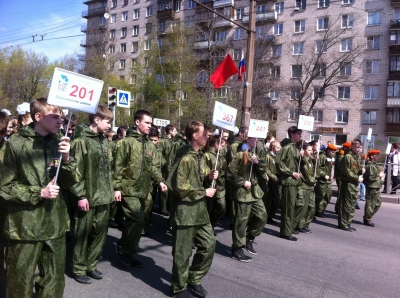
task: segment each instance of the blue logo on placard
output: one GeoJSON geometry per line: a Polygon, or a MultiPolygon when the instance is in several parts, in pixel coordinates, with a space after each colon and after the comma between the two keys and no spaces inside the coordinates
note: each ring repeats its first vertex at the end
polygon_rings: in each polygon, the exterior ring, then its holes
{"type": "Polygon", "coordinates": [[[67,76],[65,75],[61,75],[61,79],[59,79],[58,84],[58,90],[64,92],[66,92],[66,90],[68,83],[69,80],[67,76]]]}

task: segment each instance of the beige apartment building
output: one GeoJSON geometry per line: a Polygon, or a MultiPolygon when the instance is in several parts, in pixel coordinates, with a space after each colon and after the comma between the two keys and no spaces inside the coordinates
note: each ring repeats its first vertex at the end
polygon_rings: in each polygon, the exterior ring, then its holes
{"type": "MultiPolygon", "coordinates": [[[[314,130],[303,134],[305,140],[317,139],[321,136],[324,143],[328,141],[338,145],[359,136],[366,144],[368,131],[372,127],[372,139],[367,146],[385,150],[388,142],[400,141],[400,0],[295,0],[275,1],[261,0],[256,3],[256,37],[267,42],[257,44],[256,51],[265,46],[266,50],[262,60],[273,83],[266,83],[264,93],[266,109],[265,119],[270,121],[278,139],[286,137],[286,128],[297,124],[299,114],[309,111],[314,118],[314,130]],[[303,103],[300,110],[298,103],[300,98],[303,103]]],[[[236,25],[209,12],[191,0],[93,0],[84,2],[89,8],[81,14],[88,21],[81,29],[88,34],[82,44],[86,49],[86,56],[94,52],[115,56],[110,69],[122,79],[131,81],[134,76],[131,72],[131,67],[143,53],[150,49],[151,42],[156,42],[162,47],[162,37],[151,41],[151,33],[166,34],[174,24],[181,23],[188,27],[202,27],[204,22],[213,19],[212,34],[196,34],[191,42],[200,59],[215,46],[225,42],[226,47],[213,53],[218,63],[229,52],[237,64],[246,51],[246,31],[236,25]],[[100,48],[94,39],[99,38],[99,29],[104,42],[100,48]]],[[[249,1],[239,0],[199,1],[212,9],[245,26],[249,25],[249,1]]],[[[229,98],[232,84],[241,87],[234,78],[214,94],[229,98]]],[[[207,73],[199,70],[199,87],[209,80],[207,73]]]]}

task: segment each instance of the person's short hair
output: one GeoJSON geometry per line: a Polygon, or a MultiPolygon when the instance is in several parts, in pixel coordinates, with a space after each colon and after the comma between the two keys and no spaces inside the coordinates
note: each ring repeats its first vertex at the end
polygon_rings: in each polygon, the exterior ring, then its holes
{"type": "Polygon", "coordinates": [[[149,133],[149,137],[153,137],[155,136],[159,137],[159,131],[157,127],[153,127],[153,125],[150,129],[149,133]]]}
{"type": "Polygon", "coordinates": [[[96,114],[89,114],[89,123],[91,124],[93,123],[95,118],[97,117],[101,119],[102,120],[106,119],[112,121],[113,119],[113,113],[106,107],[102,105],[99,105],[97,109],[96,114]]]}
{"type": "Polygon", "coordinates": [[[311,146],[312,148],[311,142],[309,143],[306,142],[302,144],[302,149],[305,150],[309,147],[311,146]]]}
{"type": "Polygon", "coordinates": [[[312,146],[313,146],[317,145],[317,141],[315,140],[313,140],[308,143],[312,146]]]}
{"type": "MultiPolygon", "coordinates": [[[[78,124],[78,117],[74,114],[73,113],[71,118],[70,125],[71,126],[72,126],[76,127],[78,124]]],[[[66,114],[68,115],[64,116],[63,124],[65,128],[68,124],[68,120],[69,121],[70,114],[66,114]]]]}
{"type": "Polygon", "coordinates": [[[247,134],[248,131],[248,127],[246,126],[241,126],[239,129],[239,134],[243,134],[243,135],[247,134]]]}
{"type": "Polygon", "coordinates": [[[146,116],[152,117],[150,112],[149,112],[145,110],[140,110],[136,111],[136,112],[134,116],[134,122],[136,125],[136,120],[142,121],[143,117],[146,116]]]}
{"type": "Polygon", "coordinates": [[[208,134],[213,133],[214,132],[212,128],[213,127],[207,126],[209,125],[204,125],[204,132],[208,134]]]}
{"type": "Polygon", "coordinates": [[[56,113],[63,116],[63,112],[61,107],[53,105],[47,103],[47,98],[39,98],[34,100],[33,100],[30,105],[30,112],[32,116],[33,123],[36,123],[35,114],[38,113],[42,114],[43,113],[49,111],[56,113]]]}
{"type": "Polygon", "coordinates": [[[114,136],[116,134],[115,131],[111,130],[107,130],[109,131],[105,131],[104,134],[107,138],[114,136]]]}
{"type": "Polygon", "coordinates": [[[290,139],[291,137],[292,136],[290,135],[295,134],[299,132],[303,132],[302,131],[300,128],[299,130],[297,126],[291,126],[288,130],[288,135],[290,139]]]}
{"type": "Polygon", "coordinates": [[[220,140],[220,135],[213,135],[209,137],[206,144],[204,148],[204,152],[208,151],[209,149],[210,148],[211,148],[217,144],[219,144],[220,140]]]}
{"type": "Polygon", "coordinates": [[[274,135],[268,135],[266,139],[265,138],[264,143],[267,143],[271,141],[271,139],[276,139],[274,135]]]}
{"type": "Polygon", "coordinates": [[[7,133],[8,124],[11,119],[8,115],[8,114],[4,112],[0,112],[0,135],[3,136],[7,133]]]}
{"type": "Polygon", "coordinates": [[[351,143],[352,147],[354,145],[363,145],[362,141],[359,139],[353,139],[351,143]]]}
{"type": "Polygon", "coordinates": [[[166,134],[170,134],[175,128],[176,130],[176,126],[172,124],[168,124],[165,128],[165,130],[166,134]]]}
{"type": "Polygon", "coordinates": [[[118,127],[117,131],[117,135],[122,135],[124,131],[125,132],[126,132],[128,128],[126,126],[122,125],[118,127]]]}
{"type": "Polygon", "coordinates": [[[190,141],[192,141],[192,137],[194,133],[197,133],[200,129],[200,127],[204,127],[204,125],[202,122],[196,121],[192,121],[186,126],[185,130],[185,134],[186,138],[190,141]]]}
{"type": "Polygon", "coordinates": [[[275,140],[276,141],[271,142],[269,148],[268,147],[269,151],[272,151],[273,147],[281,146],[280,142],[275,140]]]}
{"type": "Polygon", "coordinates": [[[399,144],[397,142],[393,142],[392,145],[392,146],[394,149],[398,149],[399,148],[399,144]]]}

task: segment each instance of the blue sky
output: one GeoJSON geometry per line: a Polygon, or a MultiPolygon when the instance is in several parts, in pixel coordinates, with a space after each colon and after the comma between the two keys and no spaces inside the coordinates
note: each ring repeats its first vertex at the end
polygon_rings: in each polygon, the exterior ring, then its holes
{"type": "Polygon", "coordinates": [[[81,17],[82,11],[87,10],[88,6],[83,4],[83,0],[59,0],[55,1],[35,0],[0,0],[0,48],[21,46],[25,50],[31,49],[37,53],[43,53],[52,61],[56,60],[66,54],[83,53],[79,42],[86,36],[80,31],[81,25],[86,23],[86,20],[81,17]],[[37,35],[34,43],[31,35],[37,35]]]}

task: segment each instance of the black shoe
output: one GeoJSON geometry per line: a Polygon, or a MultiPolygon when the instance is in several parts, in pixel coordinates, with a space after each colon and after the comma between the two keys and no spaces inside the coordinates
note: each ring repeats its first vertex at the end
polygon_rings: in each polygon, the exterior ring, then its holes
{"type": "Polygon", "coordinates": [[[130,266],[131,264],[131,260],[129,256],[125,253],[121,252],[118,247],[118,244],[116,247],[118,256],[120,261],[121,261],[122,264],[126,266],[130,266]]]}
{"type": "Polygon", "coordinates": [[[268,224],[274,224],[275,222],[276,221],[272,218],[268,218],[267,221],[268,224]]]}
{"type": "Polygon", "coordinates": [[[87,276],[91,277],[89,278],[98,279],[102,279],[103,277],[103,273],[96,269],[95,270],[87,272],[87,276]]]}
{"type": "Polygon", "coordinates": [[[296,229],[292,231],[292,234],[297,235],[299,235],[299,231],[296,229]]]}
{"type": "Polygon", "coordinates": [[[325,212],[316,212],[315,215],[315,217],[326,218],[325,214],[323,213],[325,212]]]}
{"type": "Polygon", "coordinates": [[[306,228],[303,228],[299,229],[300,234],[301,233],[304,233],[307,234],[311,232],[306,228]]]}
{"type": "Polygon", "coordinates": [[[309,233],[312,233],[312,231],[307,227],[303,228],[309,233]]]}
{"type": "Polygon", "coordinates": [[[348,227],[353,231],[357,231],[356,228],[355,228],[350,225],[348,227]]]}
{"type": "Polygon", "coordinates": [[[217,234],[214,229],[213,233],[215,238],[217,235],[217,234]]]}
{"type": "Polygon", "coordinates": [[[348,227],[339,227],[340,229],[348,232],[352,232],[353,231],[352,228],[348,227]]]}
{"type": "Polygon", "coordinates": [[[177,294],[173,296],[176,298],[191,298],[195,297],[187,290],[186,290],[176,293],[177,294]]]}
{"type": "Polygon", "coordinates": [[[199,285],[194,285],[188,284],[188,288],[190,292],[193,296],[203,298],[207,297],[208,293],[202,286],[201,284],[199,285]]]}
{"type": "Polygon", "coordinates": [[[196,249],[196,247],[195,243],[192,243],[192,249],[196,249]]]}
{"type": "Polygon", "coordinates": [[[119,226],[119,224],[114,220],[110,220],[109,223],[109,227],[112,228],[118,228],[119,226]]]}
{"type": "Polygon", "coordinates": [[[141,236],[142,237],[150,237],[151,235],[151,233],[147,231],[142,231],[141,236]]]}
{"type": "Polygon", "coordinates": [[[232,247],[232,258],[242,262],[250,262],[250,261],[252,258],[244,254],[243,248],[239,248],[234,250],[233,249],[232,247]]]}
{"type": "Polygon", "coordinates": [[[356,205],[355,208],[356,209],[358,210],[361,209],[359,205],[356,205]]]}
{"type": "Polygon", "coordinates": [[[254,239],[247,238],[246,245],[246,250],[250,253],[254,255],[257,255],[257,253],[253,246],[254,242],[254,239]]]}
{"type": "Polygon", "coordinates": [[[170,212],[166,211],[164,211],[160,213],[164,216],[170,216],[170,212]]]}
{"type": "Polygon", "coordinates": [[[89,277],[85,275],[75,275],[74,278],[77,282],[84,284],[91,284],[91,281],[89,277]]]}
{"type": "Polygon", "coordinates": [[[136,259],[132,260],[131,259],[130,266],[137,268],[142,268],[144,267],[144,263],[143,263],[140,261],[136,259]]]}
{"type": "Polygon", "coordinates": [[[280,235],[280,238],[291,241],[297,241],[298,239],[298,238],[291,236],[286,236],[280,235]]]}
{"type": "Polygon", "coordinates": [[[372,227],[375,227],[375,224],[370,220],[366,221],[365,219],[364,224],[365,225],[372,227]]]}

